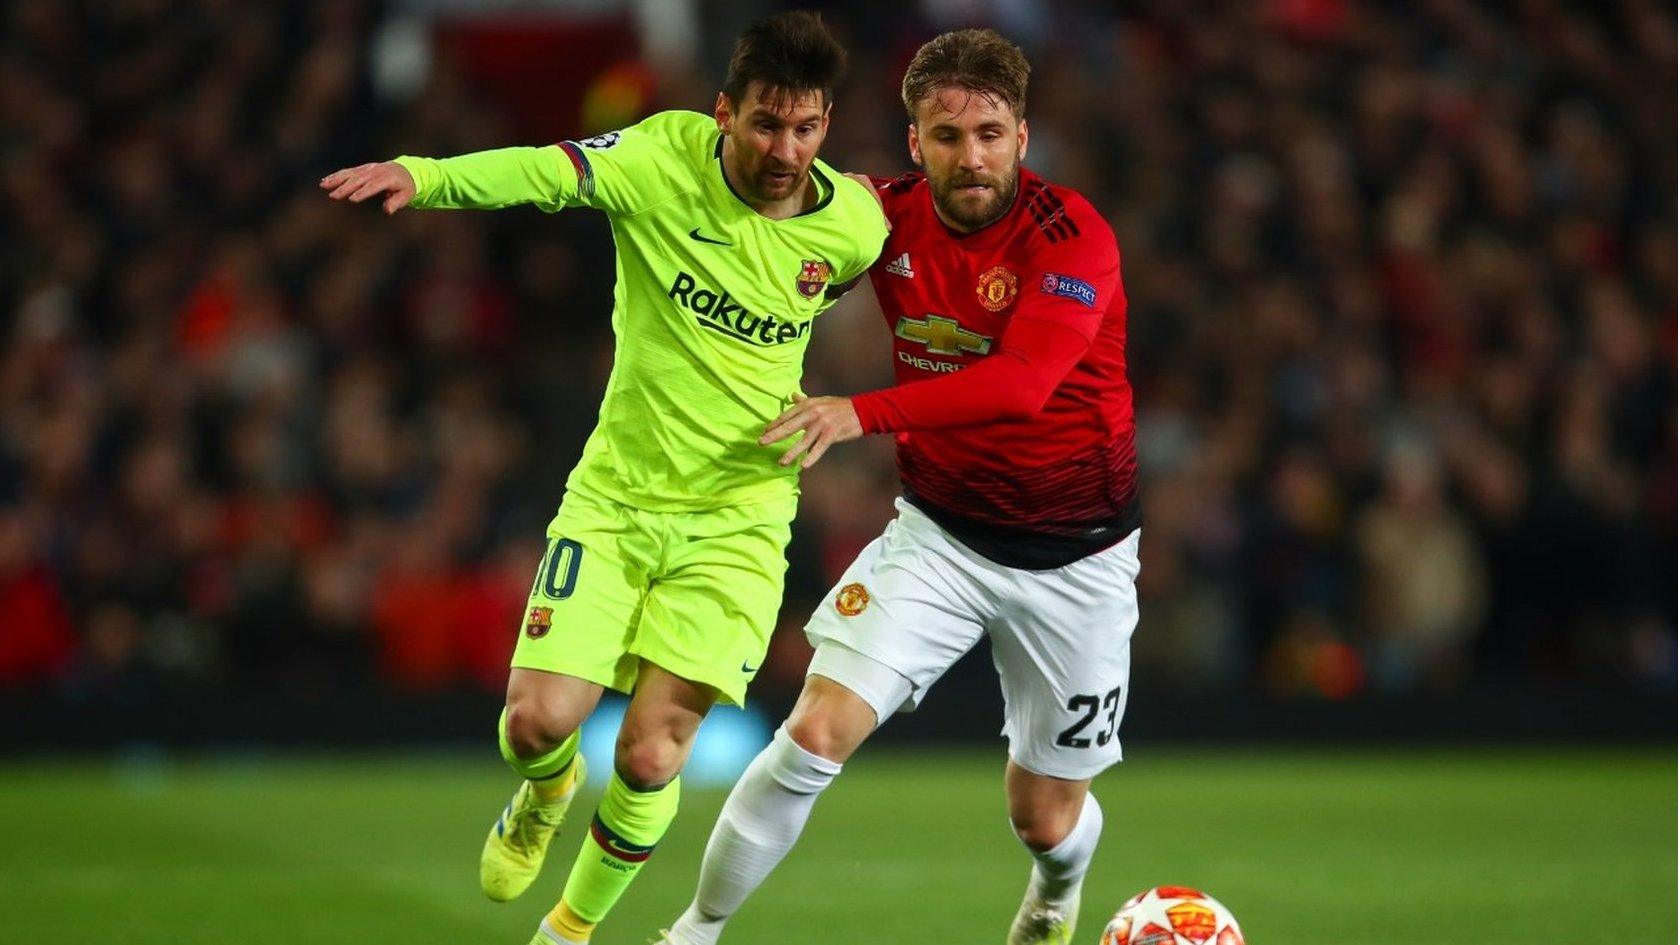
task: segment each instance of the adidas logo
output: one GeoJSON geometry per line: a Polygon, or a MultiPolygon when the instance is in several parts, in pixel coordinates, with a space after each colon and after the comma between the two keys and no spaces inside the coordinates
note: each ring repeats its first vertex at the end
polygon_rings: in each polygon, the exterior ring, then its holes
{"type": "Polygon", "coordinates": [[[914,278],[914,273],[911,264],[909,252],[905,252],[884,267],[888,273],[908,278],[914,278]]]}

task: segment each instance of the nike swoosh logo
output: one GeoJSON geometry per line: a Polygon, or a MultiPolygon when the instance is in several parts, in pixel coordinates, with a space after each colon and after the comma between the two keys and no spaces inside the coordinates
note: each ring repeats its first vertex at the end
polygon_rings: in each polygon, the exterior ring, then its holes
{"type": "Polygon", "coordinates": [[[747,663],[744,660],[741,669],[742,673],[755,673],[758,667],[749,667],[747,663]]]}
{"type": "Polygon", "coordinates": [[[701,235],[698,227],[692,230],[688,234],[690,238],[700,242],[716,245],[725,246],[733,246],[730,242],[714,239],[701,235]]]}

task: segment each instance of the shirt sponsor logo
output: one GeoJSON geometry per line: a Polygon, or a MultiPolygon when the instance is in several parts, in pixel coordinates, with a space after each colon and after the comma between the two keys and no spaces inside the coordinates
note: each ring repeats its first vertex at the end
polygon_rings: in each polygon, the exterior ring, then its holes
{"type": "Polygon", "coordinates": [[[827,261],[806,259],[802,261],[802,270],[796,281],[796,285],[801,295],[806,299],[814,298],[822,292],[832,275],[832,268],[827,261]]]}
{"type": "Polygon", "coordinates": [[[699,285],[693,275],[679,271],[668,291],[668,297],[694,313],[698,324],[751,345],[762,347],[785,344],[806,336],[810,329],[810,321],[793,322],[772,314],[758,315],[748,310],[732,298],[727,291],[720,291],[699,285]]]}
{"type": "Polygon", "coordinates": [[[994,266],[979,277],[976,290],[981,305],[991,312],[1000,312],[1014,300],[1018,291],[1018,280],[1015,274],[1003,266],[994,266]]]}
{"type": "Polygon", "coordinates": [[[962,369],[964,365],[958,362],[938,361],[929,358],[919,357],[900,350],[897,354],[897,359],[917,369],[937,373],[953,373],[962,369]]]}
{"type": "Polygon", "coordinates": [[[1097,292],[1090,283],[1070,276],[1046,272],[1041,281],[1040,288],[1043,293],[1068,298],[1080,303],[1086,307],[1094,309],[1097,303],[1097,292]]]}
{"type": "Polygon", "coordinates": [[[956,320],[946,317],[930,314],[923,319],[900,318],[893,332],[900,338],[925,345],[931,354],[958,355],[968,352],[981,355],[989,353],[992,339],[961,327],[956,320]]]}

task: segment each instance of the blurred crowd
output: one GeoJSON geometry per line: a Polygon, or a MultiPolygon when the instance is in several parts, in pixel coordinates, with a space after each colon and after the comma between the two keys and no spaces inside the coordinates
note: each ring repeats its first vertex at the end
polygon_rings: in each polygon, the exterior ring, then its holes
{"type": "MultiPolygon", "coordinates": [[[[1672,8],[1649,1],[1153,3],[1006,3],[992,17],[1033,59],[1029,165],[1087,194],[1114,225],[1122,246],[1144,483],[1143,620],[1134,644],[1138,671],[1180,686],[1336,698],[1510,679],[1673,687],[1675,667],[1675,24],[1672,8]]],[[[591,212],[401,213],[332,204],[314,186],[327,170],[402,153],[445,155],[516,142],[508,116],[444,56],[409,97],[380,94],[372,79],[383,5],[360,0],[296,3],[12,0],[0,17],[0,683],[145,693],[187,682],[281,687],[372,683],[404,690],[500,686],[548,521],[589,427],[611,362],[612,246],[604,221],[591,212]]],[[[763,684],[793,685],[803,668],[802,618],[889,516],[896,485],[889,444],[878,438],[840,448],[809,474],[790,561],[788,602],[763,684]]],[[[907,166],[897,79],[920,41],[989,11],[989,3],[826,4],[854,58],[824,156],[843,168],[890,174],[907,166]]],[[[805,388],[844,394],[889,382],[886,333],[863,292],[818,321],[805,388]]],[[[640,108],[710,108],[732,34],[760,5],[736,2],[714,18],[695,61],[659,62],[640,108]]]]}

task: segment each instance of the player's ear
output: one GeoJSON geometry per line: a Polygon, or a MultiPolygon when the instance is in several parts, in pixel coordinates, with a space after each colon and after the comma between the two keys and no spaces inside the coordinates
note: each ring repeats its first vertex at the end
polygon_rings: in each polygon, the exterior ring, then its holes
{"type": "Polygon", "coordinates": [[[916,123],[911,122],[908,127],[908,148],[913,163],[918,167],[923,167],[923,162],[916,123]]]}
{"type": "Polygon", "coordinates": [[[1024,118],[1019,121],[1017,137],[1018,137],[1018,160],[1024,160],[1027,152],[1029,136],[1027,122],[1024,118]]]}
{"type": "Polygon", "coordinates": [[[717,98],[714,109],[714,114],[719,130],[727,135],[730,131],[733,110],[732,104],[725,93],[720,91],[717,98]]]}

